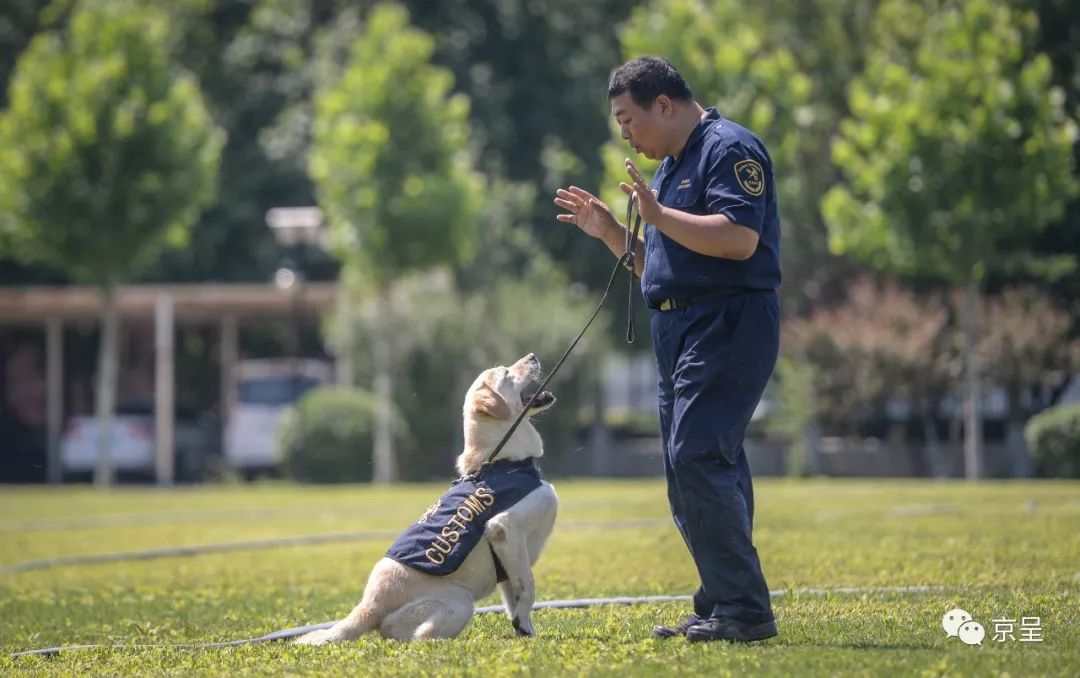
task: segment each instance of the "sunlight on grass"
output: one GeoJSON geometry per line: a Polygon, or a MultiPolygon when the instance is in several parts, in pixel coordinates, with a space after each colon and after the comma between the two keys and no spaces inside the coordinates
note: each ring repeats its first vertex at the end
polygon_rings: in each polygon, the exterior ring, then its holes
{"type": "MultiPolygon", "coordinates": [[[[1080,674],[1080,528],[1080,483],[931,483],[915,481],[809,481],[759,480],[755,538],[771,589],[784,591],[774,602],[782,635],[757,646],[692,646],[680,640],[661,642],[648,637],[652,624],[677,620],[687,611],[679,603],[536,612],[537,639],[518,640],[502,615],[478,616],[457,641],[422,644],[393,643],[374,636],[341,647],[309,648],[279,644],[197,651],[164,648],[79,650],[48,658],[7,658],[7,652],[52,645],[205,642],[256,636],[283,628],[339,618],[357,601],[370,568],[392,540],[377,535],[353,541],[91,565],[72,565],[0,575],[0,673],[13,674],[313,673],[465,675],[616,673],[667,674],[672,670],[723,675],[863,672],[909,674],[996,673],[1064,675],[1080,674]],[[941,614],[960,606],[988,628],[983,647],[969,647],[941,631],[941,614]],[[1041,617],[1043,643],[992,642],[992,618],[1041,617]],[[939,586],[925,593],[810,594],[800,588],[939,586]]],[[[41,558],[339,533],[387,533],[401,528],[425,508],[443,485],[412,485],[394,489],[269,485],[176,490],[124,489],[102,494],[85,489],[5,488],[0,497],[0,566],[41,558]]],[[[691,593],[697,581],[692,564],[668,517],[663,484],[656,481],[556,481],[562,510],[549,546],[535,569],[538,599],[691,593]]]]}

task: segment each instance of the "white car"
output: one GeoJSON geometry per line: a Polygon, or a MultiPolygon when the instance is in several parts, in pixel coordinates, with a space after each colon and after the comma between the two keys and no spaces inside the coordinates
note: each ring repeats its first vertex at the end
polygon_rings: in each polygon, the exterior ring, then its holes
{"type": "MultiPolygon", "coordinates": [[[[156,474],[155,423],[152,402],[140,402],[119,405],[112,419],[110,435],[110,459],[112,468],[119,474],[150,478],[156,474]]],[[[179,480],[198,480],[206,470],[206,462],[217,435],[192,415],[178,412],[174,427],[175,470],[179,480]]],[[[66,430],[62,438],[60,450],[62,468],[66,475],[82,476],[93,472],[97,464],[99,425],[94,415],[80,415],[68,418],[66,430]]]]}
{"type": "Polygon", "coordinates": [[[240,472],[249,479],[262,472],[278,470],[282,462],[277,447],[278,426],[284,413],[306,392],[322,384],[331,382],[333,374],[332,366],[323,360],[247,360],[238,362],[234,367],[234,404],[225,428],[224,459],[226,466],[240,472]]]}

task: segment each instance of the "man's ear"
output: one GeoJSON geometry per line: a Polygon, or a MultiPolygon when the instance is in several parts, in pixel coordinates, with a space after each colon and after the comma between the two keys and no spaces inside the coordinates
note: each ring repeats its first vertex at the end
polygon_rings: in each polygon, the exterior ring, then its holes
{"type": "Polygon", "coordinates": [[[669,114],[673,109],[672,100],[667,95],[659,94],[653,104],[659,107],[659,111],[662,115],[669,114]]]}
{"type": "Polygon", "coordinates": [[[500,394],[486,384],[474,394],[473,409],[478,413],[498,419],[509,419],[511,415],[509,406],[500,394]]]}

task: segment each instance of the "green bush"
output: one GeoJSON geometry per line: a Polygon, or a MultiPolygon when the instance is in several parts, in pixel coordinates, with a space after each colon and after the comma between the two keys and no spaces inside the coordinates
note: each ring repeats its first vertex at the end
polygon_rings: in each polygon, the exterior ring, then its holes
{"type": "Polygon", "coordinates": [[[286,471],[294,480],[319,483],[371,481],[372,476],[372,439],[375,399],[370,392],[329,387],[322,387],[309,392],[283,418],[277,432],[280,458],[284,460],[286,471]]]}
{"type": "Polygon", "coordinates": [[[1080,478],[1080,404],[1068,404],[1051,408],[1031,418],[1025,428],[1025,435],[1038,475],[1046,477],[1061,477],[1080,478]]]}

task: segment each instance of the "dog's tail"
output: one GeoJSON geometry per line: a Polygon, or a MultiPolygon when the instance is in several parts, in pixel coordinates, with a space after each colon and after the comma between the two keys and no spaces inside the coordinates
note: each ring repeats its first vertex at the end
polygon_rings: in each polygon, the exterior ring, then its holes
{"type": "Polygon", "coordinates": [[[299,644],[320,645],[328,643],[354,640],[361,635],[374,629],[378,622],[373,605],[367,605],[368,601],[361,601],[346,618],[339,621],[329,628],[317,630],[303,635],[293,641],[299,644]]]}

